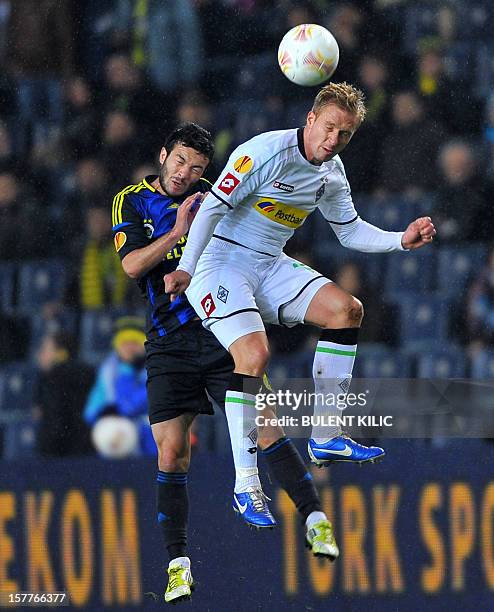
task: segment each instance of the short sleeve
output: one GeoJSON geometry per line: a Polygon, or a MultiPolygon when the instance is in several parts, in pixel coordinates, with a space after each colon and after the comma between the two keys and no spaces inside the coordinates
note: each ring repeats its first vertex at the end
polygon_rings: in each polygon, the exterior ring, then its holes
{"type": "Polygon", "coordinates": [[[124,194],[123,200],[118,206],[118,210],[115,217],[115,204],[114,202],[113,223],[113,237],[115,248],[121,260],[129,253],[134,250],[147,246],[149,243],[141,217],[128,196],[124,194]]]}

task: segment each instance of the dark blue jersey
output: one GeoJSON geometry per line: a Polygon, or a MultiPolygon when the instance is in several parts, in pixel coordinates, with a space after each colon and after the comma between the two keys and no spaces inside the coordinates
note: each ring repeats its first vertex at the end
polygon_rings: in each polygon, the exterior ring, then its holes
{"type": "MultiPolygon", "coordinates": [[[[170,231],[174,227],[178,208],[185,198],[198,191],[206,192],[211,184],[205,179],[201,179],[184,195],[173,198],[160,193],[150,185],[158,177],[149,175],[138,184],[128,186],[117,194],[113,200],[112,215],[113,236],[116,249],[121,259],[132,251],[146,246],[170,231]]],[[[184,295],[178,296],[174,302],[170,302],[169,294],[165,293],[163,276],[176,269],[187,240],[187,234],[179,240],[175,247],[167,253],[163,253],[164,260],[137,281],[147,304],[147,338],[153,339],[171,334],[188,321],[197,316],[184,295]]]]}

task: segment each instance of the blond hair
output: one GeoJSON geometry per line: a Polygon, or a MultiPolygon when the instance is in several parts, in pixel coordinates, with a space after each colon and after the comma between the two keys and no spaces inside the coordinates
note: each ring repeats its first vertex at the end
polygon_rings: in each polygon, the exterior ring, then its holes
{"type": "Polygon", "coordinates": [[[333,104],[354,114],[358,117],[360,124],[365,119],[366,111],[363,92],[350,84],[345,82],[341,83],[331,83],[325,86],[320,90],[315,99],[313,104],[312,111],[317,115],[322,108],[329,104],[333,104]]]}

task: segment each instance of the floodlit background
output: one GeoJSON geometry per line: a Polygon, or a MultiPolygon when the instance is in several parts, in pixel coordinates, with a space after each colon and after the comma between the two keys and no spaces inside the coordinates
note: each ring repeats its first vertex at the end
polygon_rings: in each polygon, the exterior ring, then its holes
{"type": "MultiPolygon", "coordinates": [[[[410,254],[372,255],[343,250],[319,212],[311,216],[289,244],[286,252],[326,274],[363,301],[366,311],[354,374],[363,377],[492,379],[494,372],[494,8],[490,0],[263,1],[259,0],[0,0],[0,515],[0,592],[68,590],[73,605],[86,610],[148,608],[145,592],[164,590],[163,552],[154,518],[154,449],[147,424],[140,330],[143,305],[134,282],[124,276],[111,239],[111,203],[115,193],[157,170],[157,156],[167,134],[179,121],[195,121],[213,132],[217,154],[206,175],[214,181],[234,147],[262,131],[302,126],[317,89],[296,87],[283,77],[276,62],[278,44],[285,32],[299,23],[316,22],[329,28],[340,45],[340,64],[332,80],[352,82],[367,94],[368,117],[342,156],[360,216],[388,230],[401,230],[418,215],[431,215],[439,234],[433,245],[410,254]],[[90,433],[101,417],[116,414],[132,419],[136,439],[133,457],[112,463],[97,456],[90,433]]],[[[223,414],[197,420],[191,476],[191,559],[200,584],[190,610],[402,610],[494,608],[494,463],[492,442],[484,440],[389,440],[387,462],[360,470],[347,466],[316,473],[342,549],[342,559],[331,568],[306,557],[298,522],[288,501],[272,486],[273,506],[280,524],[277,534],[257,536],[234,523],[230,509],[231,455],[223,414]]],[[[310,377],[313,329],[271,329],[273,377],[310,377]]]]}

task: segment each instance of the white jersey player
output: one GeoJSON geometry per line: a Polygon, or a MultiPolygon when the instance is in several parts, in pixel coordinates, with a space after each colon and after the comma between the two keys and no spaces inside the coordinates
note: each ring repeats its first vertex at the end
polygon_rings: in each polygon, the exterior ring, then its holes
{"type": "MultiPolygon", "coordinates": [[[[235,369],[225,403],[236,469],[234,507],[241,512],[247,505],[252,487],[259,487],[255,453],[250,453],[256,413],[253,396],[245,391],[246,380],[262,376],[270,357],[264,322],[289,326],[305,322],[322,328],[316,350],[313,371],[316,392],[337,394],[348,391],[356,350],[358,332],[363,314],[362,303],[327,278],[282,253],[284,244],[317,207],[343,246],[367,252],[386,252],[419,248],[432,241],[436,231],[429,217],[418,218],[403,232],[387,232],[365,222],[356,213],[342,162],[338,155],[349,142],[366,115],[362,93],[350,85],[333,83],[324,87],[317,95],[304,128],[264,133],[239,146],[204,201],[190,231],[187,245],[177,270],[165,277],[166,291],[177,294],[187,289],[187,297],[203,321],[234,357],[235,369]]],[[[314,427],[308,445],[309,455],[316,464],[325,465],[332,461],[372,462],[384,456],[384,449],[357,444],[335,427],[314,427]]],[[[313,416],[339,414],[336,408],[316,404],[313,416]]]]}

